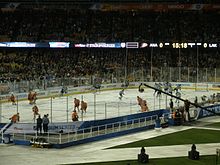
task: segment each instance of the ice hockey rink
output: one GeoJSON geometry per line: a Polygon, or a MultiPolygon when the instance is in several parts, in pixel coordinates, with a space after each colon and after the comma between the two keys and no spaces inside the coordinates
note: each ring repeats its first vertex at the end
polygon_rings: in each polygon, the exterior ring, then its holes
{"type": "MultiPolygon", "coordinates": [[[[36,104],[38,106],[40,115],[49,114],[50,122],[72,122],[71,118],[71,114],[74,108],[73,100],[76,98],[86,101],[88,105],[87,112],[82,114],[79,110],[79,120],[81,121],[102,119],[120,116],[138,113],[140,113],[140,107],[137,103],[137,96],[138,96],[147,101],[149,111],[164,109],[169,106],[169,104],[171,97],[163,94],[161,97],[156,97],[153,90],[149,88],[145,88],[145,92],[141,93],[136,89],[126,89],[124,97],[120,101],[119,96],[120,90],[116,90],[100,91],[88,93],[74,95],[51,97],[52,98],[37,99],[36,104]]],[[[17,101],[17,105],[13,105],[9,102],[1,103],[1,123],[8,123],[11,116],[19,111],[20,117],[20,123],[34,123],[32,108],[34,106],[29,104],[28,100],[17,101]]],[[[195,97],[198,96],[198,102],[200,102],[203,95],[210,96],[217,91],[198,91],[186,89],[181,89],[181,98],[191,100],[189,101],[194,102],[195,97]]],[[[181,100],[178,104],[175,98],[173,98],[174,106],[183,105],[183,103],[181,100]]]]}
{"type": "MultiPolygon", "coordinates": [[[[44,165],[67,164],[110,161],[125,160],[136,160],[139,152],[141,148],[110,149],[105,149],[110,147],[131,142],[145,139],[193,128],[188,126],[179,126],[177,127],[170,127],[159,130],[149,130],[134,134],[104,140],[67,148],[59,150],[55,149],[48,149],[34,148],[27,146],[20,146],[8,144],[0,144],[0,165],[9,164],[26,165],[33,164],[31,165],[39,164],[44,165]]],[[[136,97],[139,96],[147,100],[150,111],[168,106],[170,98],[169,96],[162,95],[161,100],[153,95],[154,91],[146,87],[144,93],[139,93],[137,89],[125,89],[125,96],[119,101],[119,90],[106,91],[102,91],[99,93],[91,93],[59,97],[54,98],[40,99],[37,100],[37,105],[39,106],[41,114],[49,114],[52,108],[52,112],[53,122],[64,122],[67,120],[66,111],[68,108],[69,120],[72,123],[70,116],[73,109],[73,100],[75,97],[87,101],[88,105],[88,112],[84,115],[83,120],[94,120],[94,108],[96,108],[96,118],[99,119],[112,117],[120,115],[124,115],[132,113],[140,113],[140,109],[137,104],[136,97]],[[105,109],[107,109],[107,116],[105,116],[105,109]],[[168,103],[165,102],[167,98],[168,103]]],[[[192,145],[175,145],[173,146],[168,146],[146,147],[146,149],[151,158],[178,157],[183,156],[187,156],[187,151],[192,145]]],[[[21,116],[21,122],[33,122],[32,105],[29,105],[27,100],[18,102],[18,106],[11,105],[11,103],[3,103],[2,106],[3,121],[8,122],[8,117],[17,112],[17,108],[21,116]]],[[[218,91],[204,91],[186,90],[182,89],[182,98],[193,101],[196,96],[198,97],[198,101],[201,101],[201,96],[204,95],[209,96],[218,91]]],[[[202,154],[200,155],[215,154],[217,148],[220,144],[218,143],[211,143],[209,144],[198,144],[197,147],[202,154]]],[[[211,122],[219,122],[219,117],[215,117],[202,119],[211,122]]],[[[177,105],[174,98],[174,105],[177,106],[177,105]]],[[[180,106],[184,103],[180,102],[180,106]]]]}

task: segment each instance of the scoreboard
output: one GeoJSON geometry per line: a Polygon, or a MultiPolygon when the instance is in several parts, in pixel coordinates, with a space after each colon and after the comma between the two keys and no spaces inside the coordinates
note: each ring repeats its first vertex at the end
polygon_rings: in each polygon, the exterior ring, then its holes
{"type": "Polygon", "coordinates": [[[183,49],[190,48],[202,47],[205,48],[216,48],[220,47],[220,43],[208,43],[192,42],[186,43],[188,42],[180,42],[182,43],[177,42],[171,43],[167,42],[163,43],[162,42],[158,43],[141,43],[140,48],[152,47],[165,48],[183,49]]]}
{"type": "Polygon", "coordinates": [[[204,43],[198,42],[140,42],[142,43],[136,42],[125,42],[107,43],[103,42],[87,43],[83,43],[63,42],[34,42],[36,43],[30,42],[0,42],[0,48],[125,48],[129,49],[146,48],[166,48],[179,49],[198,48],[218,48],[220,47],[220,43],[210,42],[202,42],[204,43]]]}

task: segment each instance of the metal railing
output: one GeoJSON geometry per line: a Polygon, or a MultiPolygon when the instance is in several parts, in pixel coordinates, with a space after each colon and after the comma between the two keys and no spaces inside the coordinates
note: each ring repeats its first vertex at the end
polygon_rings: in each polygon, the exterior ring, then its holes
{"type": "MultiPolygon", "coordinates": [[[[132,82],[145,81],[150,82],[148,81],[155,82],[163,82],[167,81],[172,82],[189,82],[193,83],[204,82],[213,82],[215,83],[220,82],[220,68],[206,68],[184,67],[155,67],[151,66],[151,69],[142,67],[132,68],[127,68],[126,75],[125,74],[125,67],[120,67],[112,73],[101,74],[103,76],[100,78],[103,84],[114,83],[123,83],[126,79],[132,82]]],[[[95,83],[95,76],[87,76],[85,77],[69,77],[49,79],[39,79],[28,81],[0,82],[0,94],[8,94],[11,92],[20,93],[27,92],[31,90],[47,90],[51,88],[65,86],[72,86],[76,87],[81,86],[91,85],[95,83]]]]}
{"type": "Polygon", "coordinates": [[[48,143],[53,144],[61,144],[76,141],[85,139],[113,133],[115,133],[127,130],[153,125],[155,121],[158,117],[157,115],[153,115],[153,116],[129,120],[106,124],[105,125],[93,126],[88,128],[80,129],[74,132],[54,133],[47,132],[45,135],[39,136],[36,134],[32,135],[34,134],[18,133],[13,133],[13,139],[16,140],[22,140],[29,141],[34,138],[41,137],[45,138],[48,143]]]}

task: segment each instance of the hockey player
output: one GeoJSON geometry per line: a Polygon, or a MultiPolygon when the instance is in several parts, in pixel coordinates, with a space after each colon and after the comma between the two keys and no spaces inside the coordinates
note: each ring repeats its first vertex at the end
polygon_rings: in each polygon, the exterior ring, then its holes
{"type": "Polygon", "coordinates": [[[34,118],[32,119],[35,120],[37,115],[39,115],[39,109],[35,104],[32,108],[34,118]]]}
{"type": "Polygon", "coordinates": [[[101,88],[101,84],[94,84],[93,87],[95,89],[98,91],[99,89],[99,92],[101,88]]]}
{"type": "Polygon", "coordinates": [[[172,94],[172,84],[170,82],[166,82],[163,84],[164,92],[172,94]]]}
{"type": "Polygon", "coordinates": [[[127,88],[129,85],[129,81],[128,80],[124,80],[126,81],[120,86],[123,88],[127,88]]]}
{"type": "MultiPolygon", "coordinates": [[[[181,93],[178,91],[176,91],[176,97],[182,98],[181,97],[181,93]]],[[[179,107],[179,99],[175,99],[177,100],[175,101],[179,107]]]]}
{"type": "Polygon", "coordinates": [[[170,84],[168,87],[168,93],[172,95],[173,89],[171,83],[170,84]]]}
{"type": "Polygon", "coordinates": [[[20,117],[18,112],[17,114],[15,114],[10,118],[8,119],[11,120],[12,123],[16,123],[20,121],[20,117]]]}
{"type": "Polygon", "coordinates": [[[16,105],[16,98],[13,93],[12,93],[9,99],[9,101],[13,102],[12,103],[12,105],[16,105]]]}
{"type": "Polygon", "coordinates": [[[202,102],[205,103],[207,102],[207,97],[208,96],[204,95],[201,97],[202,102]]]}
{"type": "Polygon", "coordinates": [[[141,106],[143,99],[138,96],[137,97],[137,102],[139,106],[141,106]]]}
{"type": "Polygon", "coordinates": [[[155,83],[155,86],[154,87],[156,88],[154,94],[155,95],[156,93],[156,97],[160,97],[161,96],[162,84],[160,83],[155,83]]]}
{"type": "Polygon", "coordinates": [[[149,111],[146,100],[142,100],[141,107],[141,112],[148,112],[149,111]]]}
{"type": "Polygon", "coordinates": [[[158,85],[156,82],[154,85],[155,90],[153,95],[155,95],[157,93],[158,85]]]}
{"type": "Polygon", "coordinates": [[[35,91],[32,96],[33,102],[33,104],[36,104],[37,96],[37,92],[35,91]]]}
{"type": "Polygon", "coordinates": [[[169,87],[169,82],[165,82],[163,85],[164,89],[164,92],[168,93],[169,87]]]}
{"type": "Polygon", "coordinates": [[[125,88],[128,88],[129,84],[129,80],[126,80],[125,83],[125,88]]]}
{"type": "Polygon", "coordinates": [[[93,91],[94,89],[96,93],[97,92],[99,91],[100,93],[101,89],[102,79],[98,77],[96,77],[96,79],[95,77],[93,81],[94,81],[92,88],[93,91]]]}
{"type": "Polygon", "coordinates": [[[63,96],[65,92],[65,91],[64,87],[62,87],[60,92],[60,96],[63,96]]]}
{"type": "Polygon", "coordinates": [[[175,92],[180,91],[181,91],[181,84],[177,84],[175,88],[174,87],[174,91],[177,91],[175,92]]]}
{"type": "Polygon", "coordinates": [[[208,103],[214,104],[216,99],[215,93],[211,95],[210,95],[208,99],[208,103]]]}
{"type": "Polygon", "coordinates": [[[81,101],[81,107],[82,113],[85,112],[86,114],[87,107],[87,103],[85,101],[81,101]]]}
{"type": "Polygon", "coordinates": [[[32,104],[32,95],[31,90],[28,94],[29,105],[30,104],[32,104]]]}
{"type": "Polygon", "coordinates": [[[37,92],[32,92],[30,91],[28,95],[29,104],[36,104],[37,96],[37,92]]]}
{"type": "Polygon", "coordinates": [[[124,94],[125,96],[124,89],[122,89],[119,93],[119,99],[121,100],[123,96],[124,94]]]}
{"type": "Polygon", "coordinates": [[[75,109],[72,113],[72,121],[78,121],[78,119],[79,117],[77,112],[76,111],[75,109]]]}
{"type": "Polygon", "coordinates": [[[74,98],[74,110],[76,110],[76,107],[79,113],[80,100],[76,98],[74,98]]]}

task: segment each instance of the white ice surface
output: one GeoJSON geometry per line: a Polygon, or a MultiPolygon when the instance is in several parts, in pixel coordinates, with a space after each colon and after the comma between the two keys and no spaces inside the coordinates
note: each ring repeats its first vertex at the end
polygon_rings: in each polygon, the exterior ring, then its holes
{"type": "MultiPolygon", "coordinates": [[[[101,119],[120,116],[129,114],[140,113],[140,108],[137,104],[137,96],[139,96],[147,101],[148,106],[150,111],[165,108],[169,106],[170,96],[165,96],[163,93],[161,99],[153,96],[154,91],[152,89],[146,88],[144,92],[140,93],[137,89],[126,89],[124,97],[119,101],[119,91],[121,90],[104,91],[93,93],[79,94],[75,95],[52,98],[43,99],[39,99],[36,101],[38,108],[39,106],[41,116],[45,114],[49,114],[49,119],[53,122],[71,122],[71,114],[73,110],[73,99],[75,98],[82,99],[88,103],[87,113],[82,114],[80,111],[79,114],[80,120],[88,120],[101,119]]],[[[34,123],[32,108],[34,106],[29,104],[28,100],[23,101],[19,101],[17,106],[10,103],[2,103],[1,108],[1,122],[5,123],[9,122],[9,118],[18,111],[20,115],[20,123],[34,123]]],[[[181,90],[182,98],[187,99],[193,102],[195,97],[198,96],[198,101],[201,101],[201,96],[204,95],[209,96],[216,91],[200,91],[200,92],[192,90],[181,90]]],[[[173,99],[174,103],[174,106],[177,106],[176,99],[173,99]]],[[[184,104],[181,101],[180,105],[184,104]]]]}

